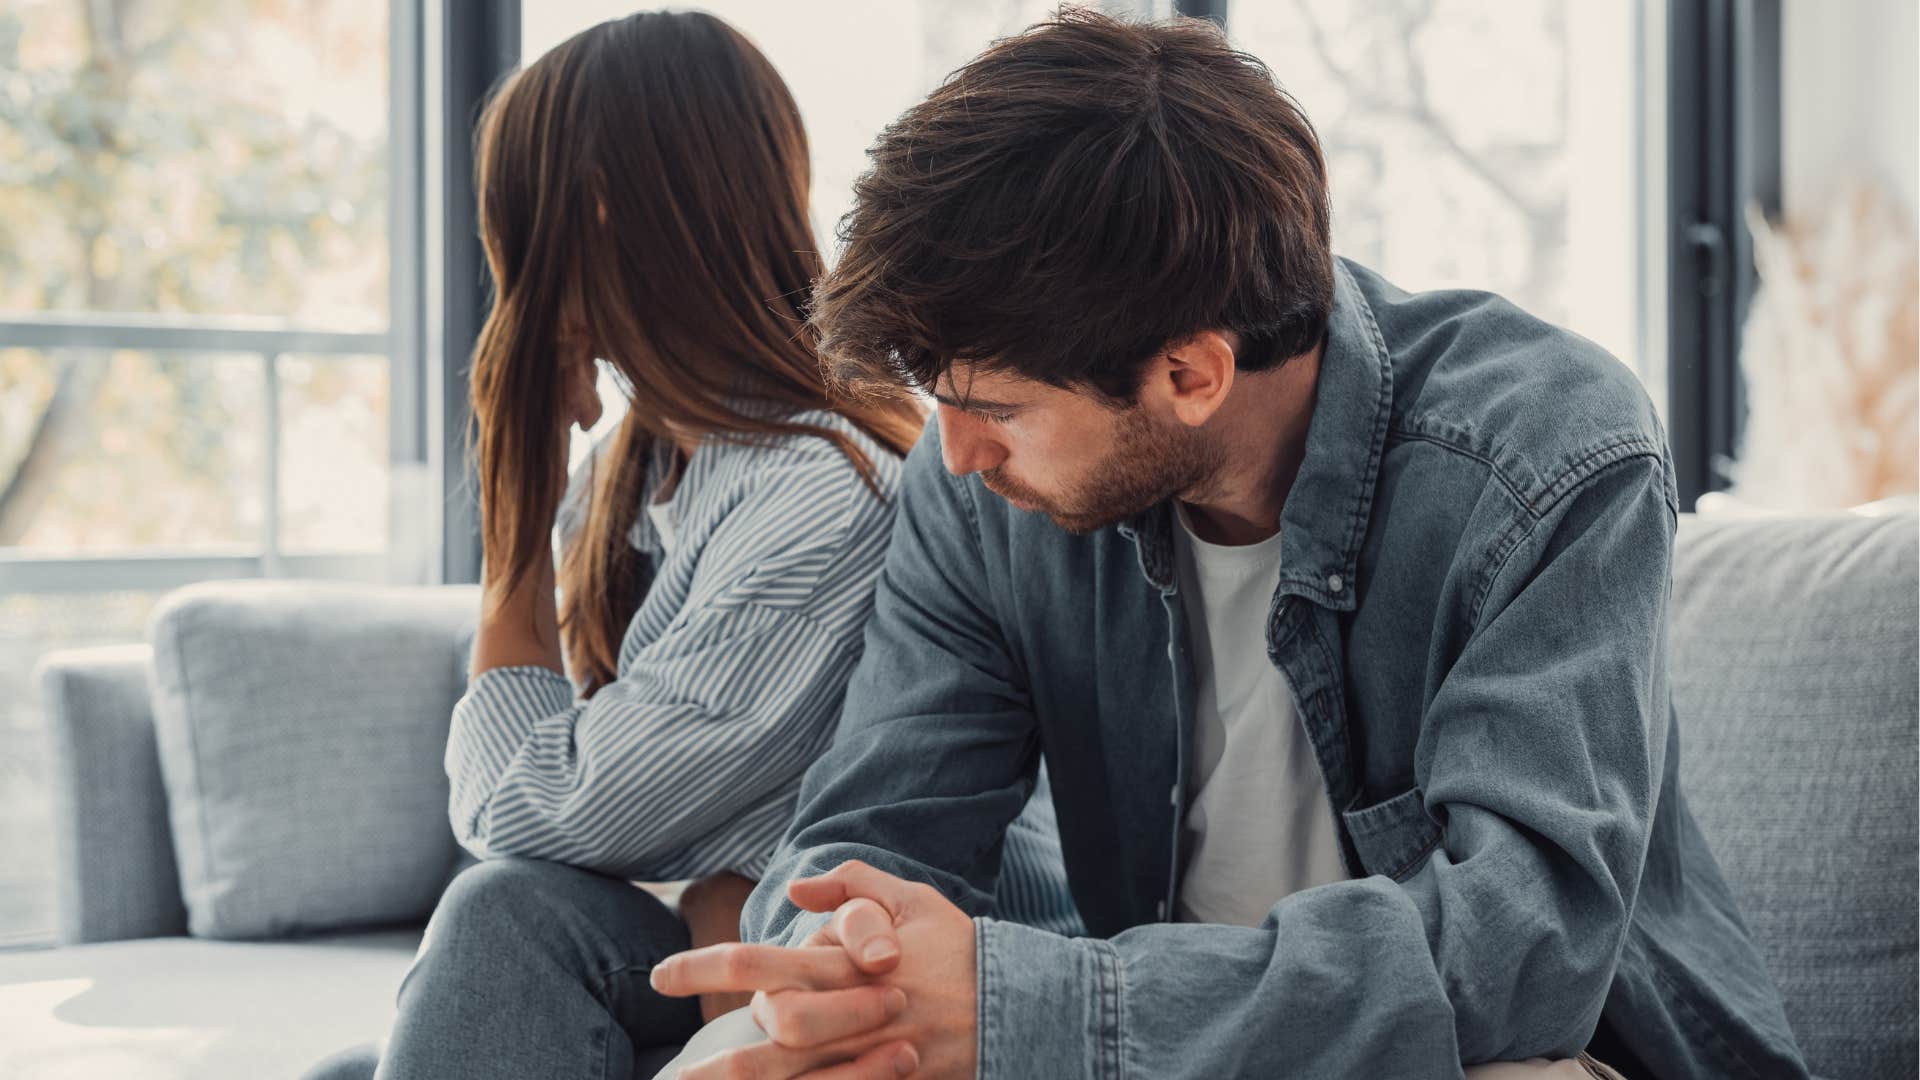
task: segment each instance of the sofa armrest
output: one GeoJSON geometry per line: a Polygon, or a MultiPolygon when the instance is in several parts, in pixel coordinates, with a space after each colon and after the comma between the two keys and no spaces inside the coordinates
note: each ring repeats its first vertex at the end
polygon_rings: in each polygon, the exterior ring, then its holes
{"type": "Polygon", "coordinates": [[[58,931],[62,944],[184,934],[186,924],[149,702],[150,648],[144,644],[57,651],[43,658],[39,674],[50,746],[58,931]]]}

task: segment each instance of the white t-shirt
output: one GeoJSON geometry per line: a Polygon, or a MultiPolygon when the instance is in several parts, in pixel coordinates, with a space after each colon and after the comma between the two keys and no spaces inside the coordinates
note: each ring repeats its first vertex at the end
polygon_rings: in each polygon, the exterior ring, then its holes
{"type": "MultiPolygon", "coordinates": [[[[684,486],[684,476],[676,478],[674,473],[679,464],[677,450],[664,439],[654,441],[645,486],[645,512],[654,535],[661,559],[670,558],[679,544],[678,511],[684,486]],[[664,499],[657,498],[658,490],[671,480],[675,481],[673,491],[664,499]]],[[[637,524],[630,537],[640,546],[640,531],[637,524]]]]}
{"type": "Polygon", "coordinates": [[[1345,878],[1337,835],[1320,773],[1285,677],[1267,655],[1267,620],[1280,573],[1280,534],[1244,547],[1215,545],[1194,536],[1185,509],[1177,504],[1176,559],[1197,678],[1194,742],[1190,750],[1184,846],[1190,854],[1178,894],[1176,914],[1181,921],[1258,926],[1274,903],[1292,892],[1345,878]]]}
{"type": "Polygon", "coordinates": [[[645,509],[657,537],[662,554],[670,556],[679,543],[676,513],[678,499],[680,494],[678,489],[664,501],[648,501],[645,509]]]}

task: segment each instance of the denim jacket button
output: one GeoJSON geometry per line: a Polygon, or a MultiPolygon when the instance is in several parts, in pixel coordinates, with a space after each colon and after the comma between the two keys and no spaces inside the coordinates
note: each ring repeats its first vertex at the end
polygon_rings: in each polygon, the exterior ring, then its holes
{"type": "Polygon", "coordinates": [[[1341,575],[1336,574],[1330,576],[1327,581],[1327,586],[1330,592],[1337,594],[1341,593],[1344,588],[1344,580],[1341,575]]]}

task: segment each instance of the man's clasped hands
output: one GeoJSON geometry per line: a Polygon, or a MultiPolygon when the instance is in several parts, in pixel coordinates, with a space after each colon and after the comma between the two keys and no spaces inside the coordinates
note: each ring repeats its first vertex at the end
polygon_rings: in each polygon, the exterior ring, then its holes
{"type": "Polygon", "coordinates": [[[904,880],[853,860],[821,876],[791,881],[787,897],[802,910],[832,915],[828,922],[797,947],[729,942],[675,955],[653,968],[652,985],[663,994],[676,997],[751,992],[751,1015],[768,1040],[706,1058],[681,1073],[683,1080],[863,1080],[910,1075],[972,1078],[976,1073],[976,989],[975,930],[972,918],[930,885],[904,880]]]}

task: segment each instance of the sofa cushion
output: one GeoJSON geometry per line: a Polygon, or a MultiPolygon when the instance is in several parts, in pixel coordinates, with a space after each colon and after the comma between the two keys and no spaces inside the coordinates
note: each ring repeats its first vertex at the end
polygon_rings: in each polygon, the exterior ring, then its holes
{"type": "Polygon", "coordinates": [[[1673,697],[1680,730],[1682,787],[1782,993],[1788,1016],[1815,1073],[1829,1076],[1910,1078],[1916,1075],[1916,966],[1920,961],[1920,928],[1916,928],[1916,724],[1920,714],[1920,518],[1902,514],[1878,518],[1843,516],[1684,521],[1675,560],[1671,624],[1673,697]]]}
{"type": "Polygon", "coordinates": [[[151,648],[143,643],[57,651],[43,657],[40,674],[50,759],[59,941],[71,943],[181,934],[186,925],[151,712],[151,648]]]}
{"type": "Polygon", "coordinates": [[[209,942],[175,937],[0,955],[0,1076],[20,1080],[108,1077],[160,1080],[252,1080],[295,1077],[335,1051],[384,1038],[393,1022],[395,995],[421,938],[418,929],[270,943],[209,942]]]}
{"type": "Polygon", "coordinates": [[[459,643],[478,606],[471,590],[323,585],[289,582],[228,582],[183,589],[162,603],[152,620],[154,723],[190,933],[205,938],[259,938],[330,928],[424,920],[453,867],[456,848],[446,817],[448,789],[442,762],[450,711],[465,685],[459,643]]]}

